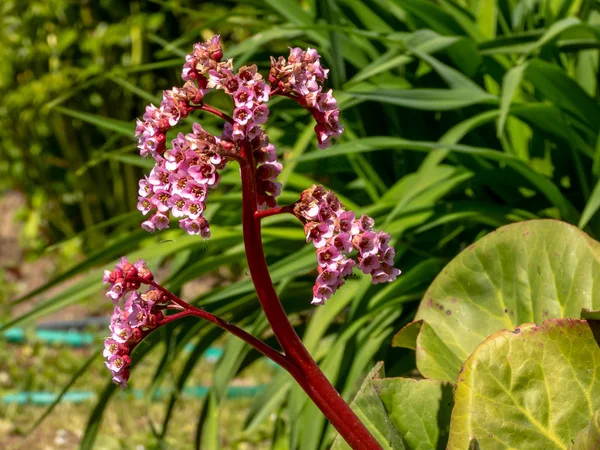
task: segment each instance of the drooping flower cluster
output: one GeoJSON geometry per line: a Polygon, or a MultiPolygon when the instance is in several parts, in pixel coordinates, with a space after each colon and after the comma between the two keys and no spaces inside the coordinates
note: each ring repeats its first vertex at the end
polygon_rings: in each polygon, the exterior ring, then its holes
{"type": "Polygon", "coordinates": [[[194,124],[192,133],[185,135],[181,133],[172,141],[172,147],[160,155],[155,157],[156,163],[150,174],[139,182],[139,201],[137,207],[144,215],[153,212],[152,216],[141,225],[148,232],[168,228],[170,220],[168,215],[170,210],[173,217],[178,218],[180,227],[190,234],[198,234],[205,238],[211,236],[207,220],[203,216],[208,190],[216,187],[220,179],[219,171],[225,167],[226,162],[220,153],[229,143],[208,133],[198,124],[194,124]]]}
{"type": "Polygon", "coordinates": [[[143,121],[137,119],[136,136],[138,139],[138,148],[142,156],[146,156],[150,155],[156,158],[162,154],[166,148],[166,135],[169,129],[174,126],[183,118],[187,117],[191,111],[195,109],[193,104],[199,104],[202,100],[206,90],[200,89],[192,82],[188,82],[181,88],[175,87],[171,90],[163,91],[163,100],[158,108],[152,104],[146,107],[146,110],[143,116],[143,121]]]}
{"type": "Polygon", "coordinates": [[[328,73],[328,69],[323,68],[320,63],[320,56],[316,50],[310,48],[305,51],[299,48],[291,48],[289,58],[280,57],[276,59],[271,56],[271,67],[269,78],[273,91],[278,90],[293,97],[303,106],[307,107],[317,122],[315,130],[319,144],[319,148],[324,149],[330,146],[332,137],[339,137],[343,131],[343,127],[339,122],[339,111],[336,100],[332,95],[332,90],[323,93],[323,85],[328,73]]]}
{"type": "Polygon", "coordinates": [[[111,332],[111,336],[105,339],[103,355],[106,359],[105,365],[111,370],[114,382],[124,387],[129,377],[130,355],[135,346],[151,331],[158,326],[168,301],[160,291],[152,288],[143,294],[139,294],[140,282],[131,280],[134,278],[140,278],[151,281],[153,277],[152,273],[148,270],[144,261],[140,260],[134,264],[129,263],[124,256],[120,263],[116,265],[114,271],[105,271],[103,282],[111,285],[107,295],[116,304],[111,318],[109,328],[111,332]],[[119,306],[121,298],[126,298],[123,307],[119,306]]]}
{"type": "Polygon", "coordinates": [[[170,222],[169,210],[174,218],[178,218],[180,227],[190,234],[198,234],[206,238],[210,236],[209,224],[203,216],[208,189],[215,188],[220,178],[218,171],[225,167],[226,161],[220,154],[224,151],[229,151],[234,145],[229,140],[214,136],[207,132],[198,124],[193,124],[193,132],[186,135],[180,133],[171,143],[171,148],[167,150],[165,144],[167,131],[193,110],[198,109],[207,91],[208,78],[204,76],[210,69],[219,65],[222,57],[218,36],[214,38],[204,43],[195,45],[192,53],[187,57],[182,76],[186,82],[182,89],[176,87],[163,93],[163,100],[159,108],[149,105],[144,116],[144,121],[139,121],[136,131],[139,141],[138,147],[142,156],[150,155],[155,158],[156,163],[150,174],[139,182],[138,209],[145,215],[152,213],[149,219],[143,222],[142,227],[150,232],[167,228],[170,222]]]}
{"type": "Polygon", "coordinates": [[[374,220],[368,216],[364,215],[357,219],[354,212],[347,211],[333,192],[327,191],[321,186],[313,186],[302,193],[300,201],[294,206],[294,212],[305,224],[306,242],[312,242],[317,249],[318,269],[319,274],[313,289],[313,304],[323,304],[337,289],[343,285],[357,263],[360,271],[371,275],[373,284],[394,281],[401,271],[393,267],[395,254],[394,248],[389,246],[390,234],[374,231],[374,220]]]}

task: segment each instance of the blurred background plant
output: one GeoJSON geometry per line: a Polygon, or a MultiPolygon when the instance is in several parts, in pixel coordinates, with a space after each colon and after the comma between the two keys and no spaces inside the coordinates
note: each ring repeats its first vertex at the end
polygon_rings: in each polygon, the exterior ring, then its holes
{"type": "MultiPolygon", "coordinates": [[[[19,196],[20,245],[26,256],[14,259],[2,234],[3,279],[4,317],[1,332],[52,318],[105,316],[112,306],[101,298],[100,273],[123,254],[148,259],[168,288],[270,340],[248,277],[241,240],[239,183],[236,170],[228,170],[208,209],[214,235],[208,243],[173,230],[152,236],[140,230],[141,215],[135,210],[137,181],[149,164],[137,155],[133,139],[134,120],[149,102],[159,102],[161,91],[179,83],[180,65],[194,43],[217,33],[237,65],[255,61],[266,74],[270,55],[288,54],[287,46],[317,47],[331,70],[330,82],[340,102],[346,131],[340,143],[325,152],[317,151],[309,114],[287,101],[274,100],[268,131],[284,162],[282,203],[294,201],[303,189],[317,182],[335,190],[349,208],[372,215],[378,226],[392,234],[403,276],[389,287],[372,287],[367,279],[357,276],[322,309],[309,304],[316,260],[295,222],[281,217],[268,221],[264,231],[267,256],[282,299],[304,341],[344,396],[350,399],[374,361],[385,359],[388,375],[402,375],[415,369],[412,352],[389,347],[392,334],[413,318],[417,302],[440,269],[463,248],[500,225],[532,218],[554,217],[579,226],[596,238],[600,237],[600,223],[596,213],[600,205],[600,107],[598,101],[600,34],[599,3],[589,0],[349,0],[133,1],[5,1],[0,5],[0,148],[0,192],[19,196]],[[41,281],[30,284],[20,268],[32,265],[41,281]]],[[[127,440],[126,435],[141,425],[115,419],[109,401],[126,403],[111,385],[92,349],[78,351],[76,361],[46,382],[42,372],[26,378],[1,365],[0,392],[47,388],[56,392],[66,385],[98,387],[97,403],[78,407],[74,442],[81,441],[82,448],[110,448],[108,435],[118,433],[119,449],[141,445],[187,448],[195,439],[205,448],[284,448],[312,450],[329,446],[335,434],[285,373],[269,372],[269,387],[261,396],[224,408],[227,385],[264,380],[265,369],[255,353],[204,323],[181,322],[155,336],[133,358],[140,362],[132,384],[146,394],[136,401],[148,406],[143,438],[127,440]],[[183,400],[180,392],[195,381],[213,386],[205,401],[183,400]],[[216,344],[225,349],[214,370],[201,365],[199,356],[216,344]],[[157,390],[168,393],[166,401],[149,406],[157,390]],[[178,418],[193,417],[180,433],[178,418]],[[232,424],[228,416],[232,411],[243,417],[232,424]],[[90,357],[89,371],[78,369],[90,357]]],[[[8,421],[29,425],[42,411],[6,406],[8,421]]],[[[220,123],[210,116],[194,116],[207,129],[216,130],[220,123]]],[[[45,351],[26,356],[52,366],[57,363],[45,351]]],[[[52,427],[68,405],[59,405],[47,421],[52,427]]],[[[2,343],[0,351],[6,355],[24,351],[2,343]]],[[[9,427],[8,437],[27,430],[20,425],[9,427]]],[[[210,102],[228,109],[217,95],[210,102]]]]}

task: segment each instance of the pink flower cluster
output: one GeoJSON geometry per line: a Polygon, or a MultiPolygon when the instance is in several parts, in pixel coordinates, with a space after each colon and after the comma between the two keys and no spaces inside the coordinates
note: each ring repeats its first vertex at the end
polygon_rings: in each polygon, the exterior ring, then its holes
{"type": "Polygon", "coordinates": [[[155,156],[156,163],[150,174],[139,182],[139,201],[137,207],[144,215],[153,212],[152,216],[141,225],[148,232],[168,228],[170,220],[168,215],[170,210],[173,217],[178,218],[180,227],[190,234],[199,235],[205,238],[210,237],[210,229],[207,221],[203,215],[208,190],[216,187],[220,179],[218,171],[225,167],[226,162],[221,155],[222,150],[229,147],[230,143],[208,133],[198,124],[194,124],[192,133],[185,135],[181,133],[172,141],[172,147],[160,155],[155,156]]]}
{"type": "Polygon", "coordinates": [[[271,56],[271,67],[269,78],[273,91],[277,90],[287,94],[295,99],[309,110],[317,122],[315,130],[319,144],[319,148],[324,149],[330,146],[332,137],[339,137],[343,131],[343,127],[339,122],[339,110],[336,99],[332,95],[332,90],[323,93],[323,85],[328,73],[328,69],[324,69],[320,64],[320,56],[316,50],[310,48],[305,51],[299,48],[291,48],[287,61],[283,56],[276,59],[271,56]]]}
{"type": "Polygon", "coordinates": [[[371,275],[373,284],[391,282],[400,274],[400,270],[393,267],[395,254],[394,248],[389,246],[390,234],[373,231],[374,220],[368,216],[364,215],[357,219],[354,213],[345,209],[333,192],[327,191],[321,186],[313,186],[302,193],[300,201],[294,206],[294,212],[305,224],[305,231],[308,242],[312,241],[317,250],[318,268],[318,276],[313,291],[313,304],[323,304],[337,289],[343,285],[356,264],[363,273],[371,275]]]}
{"type": "Polygon", "coordinates": [[[233,123],[226,122],[224,127],[223,138],[239,144],[243,141],[247,142],[258,166],[256,172],[258,203],[259,207],[263,208],[276,206],[276,197],[280,194],[281,184],[275,181],[282,169],[282,165],[276,161],[276,154],[274,146],[270,144],[267,136],[260,126],[268,120],[269,110],[266,104],[269,100],[271,89],[257,70],[256,65],[242,66],[237,72],[233,72],[233,64],[231,59],[224,62],[213,64],[207,72],[208,76],[207,87],[222,90],[232,96],[234,105],[233,116],[233,123]]]}
{"type": "Polygon", "coordinates": [[[138,139],[138,148],[142,156],[152,155],[154,157],[160,156],[165,150],[166,146],[166,134],[170,128],[174,126],[183,118],[187,117],[191,111],[195,109],[194,105],[202,102],[205,90],[197,88],[193,82],[188,82],[181,88],[173,87],[175,88],[163,92],[163,100],[158,108],[152,104],[146,107],[146,110],[143,116],[143,121],[137,119],[136,136],[138,139]]]}
{"type": "Polygon", "coordinates": [[[137,293],[141,283],[130,280],[137,277],[152,281],[152,273],[148,270],[144,261],[140,260],[134,264],[129,263],[124,256],[120,263],[116,265],[114,271],[105,271],[103,282],[110,284],[111,288],[107,294],[115,304],[109,327],[112,336],[105,339],[103,355],[106,359],[105,365],[111,370],[113,382],[125,387],[130,373],[129,369],[131,361],[130,356],[131,352],[140,341],[151,331],[156,328],[163,317],[163,311],[168,302],[159,290],[152,289],[143,294],[137,293]],[[122,309],[119,305],[119,299],[127,297],[122,309]]]}
{"type": "Polygon", "coordinates": [[[234,71],[232,59],[223,61],[223,54],[218,35],[204,42],[195,44],[184,65],[182,75],[185,85],[164,92],[160,107],[148,106],[142,120],[137,121],[136,135],[141,156],[153,156],[157,163],[150,174],[139,182],[138,209],[145,215],[151,214],[141,227],[150,232],[167,228],[170,222],[169,214],[178,219],[180,227],[189,233],[209,237],[210,233],[209,225],[203,215],[208,188],[215,188],[220,178],[218,171],[223,169],[230,156],[248,157],[252,153],[256,177],[257,202],[260,209],[277,206],[276,200],[281,190],[281,184],[276,181],[283,167],[276,159],[276,151],[261,127],[269,118],[269,110],[266,104],[273,93],[294,98],[309,110],[318,123],[315,127],[320,149],[329,146],[332,137],[339,137],[343,129],[338,120],[339,110],[331,90],[323,93],[323,84],[329,71],[320,65],[320,57],[315,50],[291,49],[289,58],[273,59],[268,84],[257,70],[256,65],[245,65],[234,71]],[[221,137],[208,134],[199,124],[194,124],[192,133],[179,135],[171,141],[171,148],[166,149],[167,132],[195,109],[212,109],[203,104],[204,95],[211,89],[220,89],[232,97],[234,107],[232,117],[226,122],[221,137]]]}

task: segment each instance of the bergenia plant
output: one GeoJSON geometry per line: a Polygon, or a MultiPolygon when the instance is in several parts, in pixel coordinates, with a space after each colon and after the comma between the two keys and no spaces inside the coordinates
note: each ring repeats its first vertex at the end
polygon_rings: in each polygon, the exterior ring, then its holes
{"type": "Polygon", "coordinates": [[[184,301],[157,283],[143,260],[131,264],[124,257],[114,270],[105,272],[104,282],[111,285],[107,295],[116,303],[110,326],[111,336],[106,339],[104,354],[115,383],[125,386],[130,375],[130,353],[143,338],[157,328],[183,317],[194,316],[210,321],[237,336],[287,370],[353,449],[376,449],[380,446],[326,378],[304,346],[289,321],[275,291],[265,259],[261,238],[261,219],[281,213],[295,215],[304,226],[307,241],[315,246],[318,275],[313,290],[312,304],[321,305],[339,289],[355,268],[371,276],[373,283],[392,282],[401,272],[394,267],[394,248],[389,245],[390,234],[375,230],[373,218],[346,210],[335,194],[319,186],[308,187],[294,205],[278,206],[276,201],[282,186],[276,180],[283,167],[277,160],[276,151],[262,127],[269,117],[268,101],[274,96],[283,96],[294,100],[309,111],[316,122],[315,130],[319,148],[326,149],[342,132],[337,103],[331,92],[323,87],[329,71],[322,66],[317,50],[292,48],[288,57],[271,58],[271,70],[266,81],[253,64],[234,70],[232,59],[224,60],[219,37],[195,44],[183,67],[183,85],[164,92],[160,106],[148,106],[136,129],[141,155],[155,158],[155,167],[139,183],[139,211],[148,218],[141,225],[146,231],[153,232],[167,228],[173,218],[186,233],[207,238],[211,235],[209,224],[203,214],[210,190],[217,188],[221,172],[232,160],[239,164],[242,184],[242,221],[245,250],[251,276],[261,305],[281,347],[280,352],[234,325],[184,301]],[[222,135],[213,136],[196,123],[188,134],[179,133],[167,146],[167,132],[196,109],[217,115],[224,121],[222,135]],[[222,90],[231,97],[233,112],[229,115],[203,102],[204,96],[211,89],[222,90]],[[140,291],[142,285],[148,286],[145,293],[140,291]]]}

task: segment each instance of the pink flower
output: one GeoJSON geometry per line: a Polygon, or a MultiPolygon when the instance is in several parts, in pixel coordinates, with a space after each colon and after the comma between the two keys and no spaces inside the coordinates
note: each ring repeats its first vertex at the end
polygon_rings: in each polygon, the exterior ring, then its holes
{"type": "Polygon", "coordinates": [[[339,227],[342,232],[347,233],[353,236],[359,233],[360,229],[358,225],[355,220],[355,216],[354,212],[350,211],[345,211],[340,214],[339,219],[339,227]]]}
{"type": "Polygon", "coordinates": [[[113,355],[108,358],[108,360],[105,364],[115,374],[124,369],[130,364],[130,358],[126,355],[120,356],[122,355],[113,355]]]}
{"type": "Polygon", "coordinates": [[[237,124],[242,125],[246,125],[248,122],[253,116],[252,117],[252,112],[248,107],[244,106],[243,107],[239,107],[235,109],[233,113],[233,117],[237,124]]]}
{"type": "Polygon", "coordinates": [[[183,209],[183,213],[189,218],[193,220],[199,218],[202,214],[205,208],[204,203],[188,200],[187,200],[183,209]]]}
{"type": "Polygon", "coordinates": [[[276,161],[277,156],[275,147],[271,144],[261,147],[254,151],[254,156],[257,162],[261,163],[270,162],[276,161]]]}
{"type": "Polygon", "coordinates": [[[346,259],[339,265],[340,271],[340,277],[344,278],[352,274],[353,269],[356,264],[355,260],[350,259],[346,259]]]}
{"type": "Polygon", "coordinates": [[[178,170],[175,172],[171,172],[168,179],[171,185],[171,190],[172,194],[177,195],[184,196],[183,193],[186,189],[189,183],[191,182],[187,173],[183,170],[178,170]]]}
{"type": "Polygon", "coordinates": [[[257,177],[264,180],[274,180],[280,173],[282,169],[282,164],[276,161],[272,162],[268,162],[263,164],[258,167],[257,172],[257,177]]]}
{"type": "Polygon", "coordinates": [[[166,170],[158,163],[152,170],[148,178],[148,182],[152,187],[153,190],[158,189],[168,189],[170,185],[169,179],[170,173],[166,170]]]}
{"type": "Polygon", "coordinates": [[[152,223],[155,229],[160,230],[164,229],[169,227],[170,220],[169,219],[166,215],[160,213],[156,213],[150,220],[152,223]]]}
{"type": "Polygon", "coordinates": [[[317,278],[317,284],[322,285],[332,286],[336,285],[339,281],[340,276],[340,272],[337,270],[328,268],[323,270],[317,278]]]}
{"type": "Polygon", "coordinates": [[[373,254],[374,255],[369,255],[363,258],[359,258],[359,268],[364,274],[369,274],[381,267],[378,256],[373,254]]]}
{"type": "Polygon", "coordinates": [[[150,233],[154,233],[156,230],[156,228],[153,221],[151,220],[147,220],[143,222],[142,221],[141,228],[150,233]]]}
{"type": "Polygon", "coordinates": [[[341,252],[346,253],[350,253],[353,248],[351,234],[343,232],[339,232],[338,234],[333,237],[333,245],[341,252]]]}
{"type": "Polygon", "coordinates": [[[176,171],[181,163],[185,160],[185,153],[183,149],[179,148],[173,148],[165,151],[164,156],[165,160],[166,160],[165,164],[165,168],[169,171],[176,171]]]}
{"type": "Polygon", "coordinates": [[[128,325],[126,321],[119,320],[117,323],[111,324],[112,338],[117,342],[121,344],[127,343],[129,339],[133,336],[132,328],[128,325]]]}
{"type": "Polygon", "coordinates": [[[185,230],[188,234],[195,235],[200,235],[201,237],[206,239],[210,237],[210,230],[208,222],[202,216],[194,220],[192,219],[186,219],[179,222],[181,228],[185,230]]]}
{"type": "Polygon", "coordinates": [[[305,230],[307,237],[307,242],[312,241],[316,248],[320,248],[326,245],[328,238],[333,237],[333,228],[332,224],[315,222],[305,224],[305,230]]]}
{"type": "Polygon", "coordinates": [[[188,54],[185,59],[186,61],[183,68],[182,77],[185,80],[198,80],[210,70],[217,66],[223,55],[222,48],[221,48],[218,34],[211,39],[203,43],[198,43],[194,45],[192,53],[188,54]]]}
{"type": "Polygon", "coordinates": [[[139,183],[139,188],[138,192],[139,196],[147,197],[152,191],[152,187],[148,181],[148,177],[144,177],[144,179],[140,180],[139,183]]]}
{"type": "Polygon", "coordinates": [[[388,282],[393,282],[401,272],[399,269],[394,268],[390,266],[382,266],[381,269],[374,271],[372,275],[372,280],[373,284],[388,282]]]}
{"type": "Polygon", "coordinates": [[[377,245],[377,235],[373,232],[367,231],[357,235],[353,239],[353,243],[358,250],[360,255],[363,257],[376,254],[379,249],[377,245]]]}
{"type": "Polygon", "coordinates": [[[333,290],[329,286],[321,284],[316,284],[313,288],[313,299],[311,303],[316,305],[320,305],[324,304],[325,300],[329,299],[333,293],[333,290]]]}
{"type": "Polygon", "coordinates": [[[374,221],[371,217],[364,215],[362,215],[358,221],[358,224],[361,231],[370,231],[372,230],[374,225],[374,221]]]}
{"type": "Polygon", "coordinates": [[[271,90],[270,86],[263,82],[259,82],[254,85],[254,91],[256,99],[259,103],[265,103],[269,101],[269,98],[271,90]]]}
{"type": "Polygon", "coordinates": [[[154,207],[153,205],[149,199],[144,197],[138,197],[138,200],[137,209],[144,215],[148,214],[154,207]]]}
{"type": "Polygon", "coordinates": [[[205,185],[191,181],[187,183],[185,189],[181,193],[182,197],[186,198],[190,200],[202,202],[206,199],[206,189],[205,185]]]}
{"type": "Polygon", "coordinates": [[[254,122],[258,124],[262,124],[266,122],[268,118],[269,114],[269,110],[266,105],[262,104],[255,107],[252,112],[254,122]]]}
{"type": "Polygon", "coordinates": [[[240,86],[233,96],[234,100],[235,106],[239,108],[244,107],[251,108],[254,103],[254,91],[245,86],[240,86]]]}
{"type": "Polygon", "coordinates": [[[124,295],[125,291],[124,284],[124,279],[120,279],[118,280],[112,284],[111,289],[107,292],[106,296],[110,298],[115,302],[116,302],[124,295]]]}
{"type": "Polygon", "coordinates": [[[159,212],[163,213],[169,210],[170,206],[169,205],[169,201],[171,197],[170,191],[163,189],[159,189],[155,191],[155,195],[151,199],[153,204],[159,212]]]}
{"type": "Polygon", "coordinates": [[[109,338],[106,338],[104,342],[105,347],[103,353],[104,358],[108,358],[115,355],[124,348],[122,345],[113,339],[109,338]]]}
{"type": "Polygon", "coordinates": [[[317,259],[320,266],[329,268],[337,266],[337,262],[342,258],[342,253],[334,246],[326,246],[317,251],[317,259]]]}

